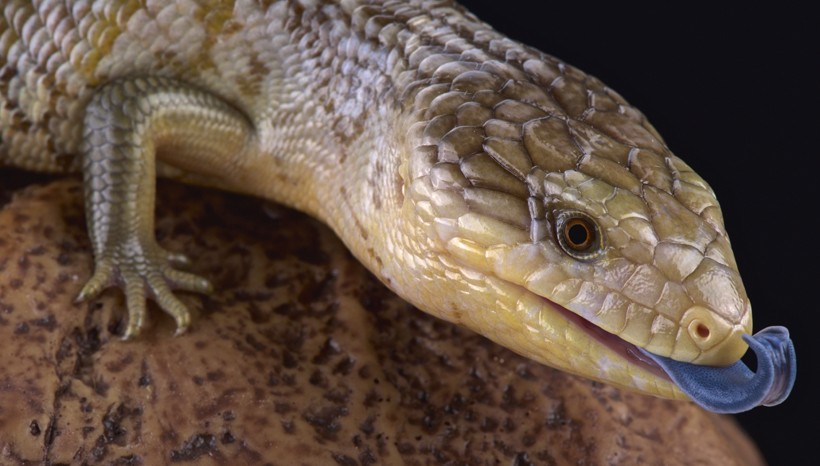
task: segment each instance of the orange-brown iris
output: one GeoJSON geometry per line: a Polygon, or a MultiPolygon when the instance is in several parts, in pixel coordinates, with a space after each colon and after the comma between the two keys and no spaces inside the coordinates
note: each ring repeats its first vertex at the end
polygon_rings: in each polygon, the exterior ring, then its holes
{"type": "Polygon", "coordinates": [[[582,218],[571,218],[564,224],[563,233],[566,245],[572,249],[579,252],[587,250],[593,244],[595,237],[594,227],[586,220],[582,218]]]}

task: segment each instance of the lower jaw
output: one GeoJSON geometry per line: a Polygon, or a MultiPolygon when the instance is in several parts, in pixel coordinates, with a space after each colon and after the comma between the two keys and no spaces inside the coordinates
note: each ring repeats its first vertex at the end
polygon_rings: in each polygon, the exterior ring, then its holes
{"type": "Polygon", "coordinates": [[[552,308],[559,312],[569,321],[574,325],[579,328],[596,341],[619,355],[633,365],[653,375],[666,380],[672,381],[662,368],[638,350],[637,346],[622,339],[604,330],[569,310],[562,306],[551,301],[548,301],[552,308]]]}

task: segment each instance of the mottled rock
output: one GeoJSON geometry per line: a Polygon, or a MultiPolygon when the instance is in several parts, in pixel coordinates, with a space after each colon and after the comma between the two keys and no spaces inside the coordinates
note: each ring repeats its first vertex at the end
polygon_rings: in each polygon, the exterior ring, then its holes
{"type": "MultiPolygon", "coordinates": [[[[82,211],[82,189],[77,179],[50,182],[1,194],[0,225],[0,464],[115,464],[119,465],[188,464],[318,465],[449,464],[686,464],[751,465],[763,463],[755,447],[730,418],[706,413],[690,403],[666,401],[618,390],[532,363],[471,332],[420,313],[387,290],[362,268],[328,229],[308,217],[280,207],[265,207],[261,201],[167,183],[159,183],[157,236],[163,247],[190,255],[193,270],[212,279],[218,291],[210,296],[178,294],[194,312],[194,324],[187,334],[173,338],[174,322],[151,304],[148,326],[134,342],[119,340],[125,320],[123,296],[114,289],[87,303],[72,302],[93,267],[82,211]]],[[[13,174],[3,173],[0,186],[7,186],[13,174]]]]}

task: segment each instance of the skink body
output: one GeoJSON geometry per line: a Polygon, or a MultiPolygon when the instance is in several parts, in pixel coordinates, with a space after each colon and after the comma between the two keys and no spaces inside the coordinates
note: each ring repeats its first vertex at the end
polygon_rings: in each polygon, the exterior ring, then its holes
{"type": "Polygon", "coordinates": [[[272,199],[312,214],[331,226],[362,262],[389,287],[426,312],[473,329],[522,354],[558,368],[658,396],[684,398],[676,384],[642,352],[701,366],[733,365],[747,348],[742,335],[751,333],[751,310],[724,228],[720,209],[711,188],[667,147],[643,115],[598,80],[553,57],[509,39],[450,1],[204,1],[160,2],[64,0],[33,2],[14,0],[3,5],[0,32],[0,164],[41,171],[84,172],[89,228],[96,269],[79,296],[87,300],[114,283],[126,294],[129,316],[125,337],[133,337],[142,329],[148,296],[176,320],[180,331],[189,326],[188,311],[170,289],[207,292],[209,281],[179,269],[188,259],[159,247],[153,235],[154,180],[157,175],[272,199]]]}

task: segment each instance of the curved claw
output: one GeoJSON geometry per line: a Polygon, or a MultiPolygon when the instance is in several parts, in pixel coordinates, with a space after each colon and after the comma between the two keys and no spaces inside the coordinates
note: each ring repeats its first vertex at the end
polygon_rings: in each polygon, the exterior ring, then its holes
{"type": "Polygon", "coordinates": [[[757,372],[752,372],[741,360],[728,367],[715,367],[695,365],[655,355],[642,349],[640,350],[660,365],[669,376],[695,403],[708,410],[719,413],[737,413],[749,410],[760,405],[773,406],[783,402],[790,394],[796,378],[796,354],[787,329],[781,326],[774,326],[763,329],[753,336],[743,335],[744,339],[757,356],[757,372]]]}

